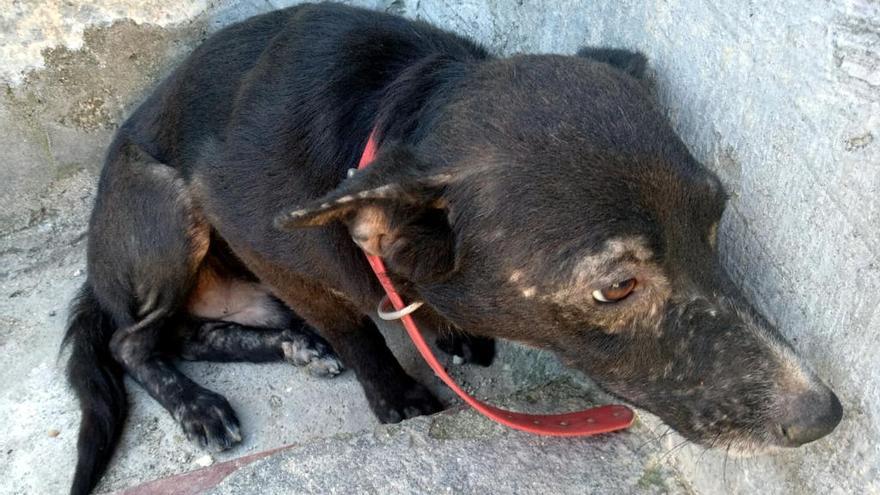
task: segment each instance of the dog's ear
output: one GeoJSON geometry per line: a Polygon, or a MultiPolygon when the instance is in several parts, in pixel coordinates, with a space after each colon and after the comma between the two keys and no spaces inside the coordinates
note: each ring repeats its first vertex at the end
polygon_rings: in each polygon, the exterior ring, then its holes
{"type": "Polygon", "coordinates": [[[583,47],[577,53],[576,55],[605,63],[623,71],[633,77],[639,79],[644,79],[644,75],[647,62],[647,58],[641,53],[624,49],[583,47]]]}
{"type": "Polygon", "coordinates": [[[375,161],[342,182],[339,187],[320,198],[276,217],[275,226],[283,230],[321,226],[338,220],[346,224],[353,240],[367,253],[382,257],[391,271],[415,282],[435,280],[453,269],[455,257],[453,233],[448,221],[447,207],[443,194],[452,176],[440,173],[405,147],[392,145],[380,152],[375,161]]]}

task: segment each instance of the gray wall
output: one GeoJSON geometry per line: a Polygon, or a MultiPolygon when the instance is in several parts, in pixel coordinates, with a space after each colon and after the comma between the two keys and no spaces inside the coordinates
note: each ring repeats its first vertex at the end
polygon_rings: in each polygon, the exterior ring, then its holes
{"type": "MultiPolygon", "coordinates": [[[[829,440],[772,458],[726,461],[724,455],[684,447],[670,455],[700,491],[805,490],[815,492],[880,492],[880,241],[880,4],[875,0],[812,1],[746,1],[662,0],[644,1],[362,0],[355,3],[419,17],[478,39],[497,52],[572,52],[584,44],[632,47],[648,54],[658,99],[695,156],[720,174],[733,196],[721,228],[721,246],[727,265],[750,298],[790,339],[840,395],[846,410],[844,422],[829,440]]],[[[176,1],[94,0],[89,4],[21,0],[0,13],[0,134],[0,235],[31,228],[47,229],[58,223],[80,222],[88,207],[103,151],[114,129],[148,89],[202,38],[229,22],[294,2],[206,0],[180,5],[176,1]]]]}

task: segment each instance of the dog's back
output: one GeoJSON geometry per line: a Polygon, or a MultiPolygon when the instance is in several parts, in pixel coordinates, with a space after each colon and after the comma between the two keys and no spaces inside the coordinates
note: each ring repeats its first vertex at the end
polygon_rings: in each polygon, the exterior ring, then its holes
{"type": "MultiPolygon", "coordinates": [[[[306,4],[257,16],[219,31],[193,52],[128,119],[118,133],[140,146],[158,161],[185,171],[196,162],[206,141],[242,138],[261,141],[273,148],[288,147],[290,139],[300,140],[318,156],[332,151],[346,162],[353,160],[363,144],[351,138],[370,131],[388,84],[415,61],[430,55],[457,60],[485,59],[486,53],[471,41],[420,22],[336,4],[310,5],[306,4]],[[277,123],[283,128],[266,128],[247,136],[233,136],[241,128],[229,127],[230,121],[262,127],[277,123]]],[[[336,170],[328,171],[333,176],[346,164],[328,160],[336,170]]]]}

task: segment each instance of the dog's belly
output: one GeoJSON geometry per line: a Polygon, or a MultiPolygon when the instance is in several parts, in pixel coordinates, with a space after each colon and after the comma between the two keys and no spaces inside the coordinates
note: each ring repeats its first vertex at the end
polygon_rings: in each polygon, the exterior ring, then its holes
{"type": "Polygon", "coordinates": [[[269,327],[277,327],[281,325],[277,311],[267,289],[259,283],[223,277],[210,267],[205,267],[200,270],[195,287],[190,294],[187,303],[187,312],[193,316],[206,319],[228,321],[248,326],[269,327]]]}

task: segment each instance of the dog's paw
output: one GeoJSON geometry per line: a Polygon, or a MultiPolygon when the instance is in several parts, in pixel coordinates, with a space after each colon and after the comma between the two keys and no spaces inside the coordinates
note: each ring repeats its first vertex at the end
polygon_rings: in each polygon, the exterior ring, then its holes
{"type": "Polygon", "coordinates": [[[333,377],[341,373],[344,369],[343,365],[328,343],[318,336],[310,333],[285,331],[281,345],[285,360],[297,366],[305,366],[310,375],[321,377],[333,377]]]}
{"type": "Polygon", "coordinates": [[[482,366],[488,366],[492,364],[496,353],[495,346],[495,340],[490,338],[480,337],[462,333],[452,333],[437,338],[436,343],[438,348],[454,358],[458,357],[462,363],[470,363],[482,366]]]}
{"type": "Polygon", "coordinates": [[[239,422],[234,411],[226,399],[218,394],[207,391],[200,391],[193,399],[177,407],[174,416],[181,426],[187,438],[203,449],[217,452],[227,450],[240,443],[242,439],[239,422]]]}
{"type": "Polygon", "coordinates": [[[395,423],[421,415],[429,415],[443,410],[444,408],[437,398],[424,386],[413,381],[407,385],[393,390],[389,389],[381,396],[368,397],[372,409],[381,423],[395,423]]]}

